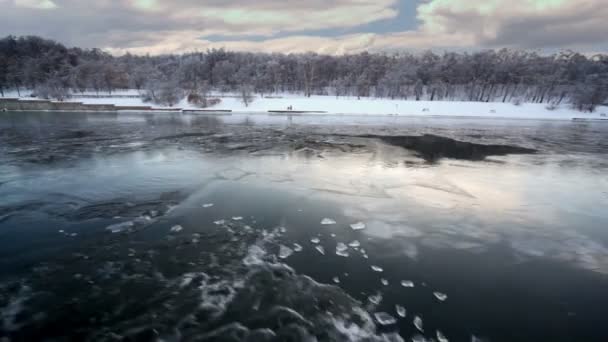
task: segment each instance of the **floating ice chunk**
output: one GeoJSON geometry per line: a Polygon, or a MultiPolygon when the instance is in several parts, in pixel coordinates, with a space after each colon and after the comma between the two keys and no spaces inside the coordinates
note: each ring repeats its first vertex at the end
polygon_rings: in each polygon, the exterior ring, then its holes
{"type": "Polygon", "coordinates": [[[436,335],[438,342],[449,342],[449,341],[442,332],[437,330],[436,333],[436,335]]]}
{"type": "Polygon", "coordinates": [[[372,265],[371,268],[373,271],[378,272],[383,272],[383,268],[380,267],[375,265],[372,265]]]}
{"type": "Polygon", "coordinates": [[[391,325],[396,323],[397,321],[393,316],[385,312],[378,312],[374,314],[375,318],[380,325],[391,325]]]}
{"type": "Polygon", "coordinates": [[[414,326],[421,332],[424,332],[423,327],[423,323],[422,319],[418,316],[415,316],[413,322],[414,326]]]}
{"type": "Polygon", "coordinates": [[[336,255],[344,257],[349,257],[349,253],[347,251],[343,251],[337,250],[336,253],[336,255]]]}
{"type": "Polygon", "coordinates": [[[402,306],[397,304],[396,306],[395,304],[395,309],[398,316],[404,318],[406,317],[406,311],[405,307],[402,306]]]}
{"type": "Polygon", "coordinates": [[[362,230],[366,228],[366,225],[362,222],[358,222],[350,225],[351,229],[356,230],[362,230]]]}
{"type": "Polygon", "coordinates": [[[71,233],[70,235],[71,237],[75,237],[79,234],[75,233],[71,233]]]}
{"type": "Polygon", "coordinates": [[[223,220],[218,220],[214,221],[214,224],[217,225],[224,225],[226,221],[222,219],[223,220]]]}
{"type": "Polygon", "coordinates": [[[239,216],[236,216],[232,217],[232,220],[236,221],[240,221],[243,220],[243,217],[239,216]]]}
{"type": "Polygon", "coordinates": [[[323,247],[321,246],[316,246],[315,248],[320,254],[325,255],[325,251],[323,247]]]}
{"type": "Polygon", "coordinates": [[[280,245],[279,256],[279,258],[284,259],[288,258],[289,256],[293,254],[294,251],[290,248],[283,245],[280,245]]]}
{"type": "Polygon", "coordinates": [[[205,208],[209,208],[214,206],[214,204],[212,203],[206,203],[208,204],[203,204],[202,207],[205,208]]]}
{"type": "Polygon", "coordinates": [[[322,218],[321,225],[335,225],[337,222],[334,220],[330,218],[324,218],[323,220],[322,218]]]}
{"type": "Polygon", "coordinates": [[[335,277],[331,280],[335,283],[338,284],[340,283],[340,281],[339,277],[335,277]]]}
{"type": "Polygon", "coordinates": [[[416,335],[411,338],[411,341],[413,342],[428,342],[428,340],[423,336],[419,334],[416,335]]]}
{"type": "Polygon", "coordinates": [[[293,250],[296,252],[301,252],[303,249],[304,248],[300,245],[296,243],[294,243],[293,246],[293,250]]]}
{"type": "Polygon", "coordinates": [[[64,234],[66,232],[63,230],[59,230],[58,233],[64,234]]]}
{"type": "Polygon", "coordinates": [[[356,248],[360,247],[360,242],[357,240],[355,240],[349,243],[350,248],[351,247],[356,248]]]}
{"type": "Polygon", "coordinates": [[[413,282],[408,280],[402,280],[401,283],[402,286],[408,288],[413,288],[415,286],[413,282]]]}
{"type": "Polygon", "coordinates": [[[108,230],[112,233],[119,233],[123,231],[127,230],[133,227],[134,225],[135,224],[131,221],[128,221],[124,222],[111,225],[105,228],[108,230]]]}
{"type": "Polygon", "coordinates": [[[170,228],[170,232],[175,233],[179,232],[183,230],[183,227],[180,225],[176,225],[170,228]]]}
{"type": "Polygon", "coordinates": [[[310,239],[311,243],[315,244],[319,244],[320,243],[320,239],[316,237],[310,239]]]}
{"type": "Polygon", "coordinates": [[[287,231],[288,230],[284,227],[279,227],[279,232],[282,233],[286,233],[287,231]]]}
{"type": "Polygon", "coordinates": [[[333,238],[337,237],[336,236],[336,234],[332,233],[329,235],[333,238]]]}
{"type": "Polygon", "coordinates": [[[336,251],[346,251],[348,248],[348,246],[345,246],[347,245],[341,242],[339,242],[336,247],[336,251]]]}
{"type": "Polygon", "coordinates": [[[363,258],[368,259],[369,258],[367,254],[363,254],[363,256],[362,254],[363,258]]]}
{"type": "Polygon", "coordinates": [[[263,258],[266,254],[266,251],[260,247],[256,245],[254,245],[249,247],[248,254],[243,260],[243,263],[247,266],[263,264],[263,258]]]}
{"type": "Polygon", "coordinates": [[[446,294],[439,292],[435,292],[433,293],[436,298],[440,301],[442,301],[442,302],[446,300],[448,296],[446,294]]]}
{"type": "Polygon", "coordinates": [[[373,295],[368,297],[368,300],[372,303],[376,305],[380,304],[383,298],[381,294],[379,293],[375,295],[373,295]]]}
{"type": "Polygon", "coordinates": [[[389,281],[386,279],[382,278],[381,281],[381,282],[384,286],[388,286],[389,285],[389,281]]]}

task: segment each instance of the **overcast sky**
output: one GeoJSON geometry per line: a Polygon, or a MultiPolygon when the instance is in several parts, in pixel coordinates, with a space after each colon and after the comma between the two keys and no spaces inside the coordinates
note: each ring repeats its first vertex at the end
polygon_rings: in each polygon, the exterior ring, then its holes
{"type": "Polygon", "coordinates": [[[0,0],[0,35],[37,35],[57,40],[70,46],[99,47],[118,54],[125,52],[158,54],[199,50],[215,47],[223,47],[233,50],[278,52],[296,52],[309,51],[337,54],[365,51],[472,49],[506,47],[547,50],[573,49],[590,53],[608,51],[608,0],[253,0],[0,0]]]}

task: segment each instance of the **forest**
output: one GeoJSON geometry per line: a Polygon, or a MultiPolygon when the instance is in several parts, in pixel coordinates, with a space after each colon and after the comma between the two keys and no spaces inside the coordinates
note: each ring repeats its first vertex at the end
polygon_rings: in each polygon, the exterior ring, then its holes
{"type": "Polygon", "coordinates": [[[593,111],[597,106],[605,104],[608,98],[608,55],[587,55],[571,51],[548,54],[530,51],[505,49],[470,52],[363,53],[337,56],[311,53],[301,54],[280,54],[236,52],[219,49],[177,55],[141,56],[129,54],[114,57],[100,49],[69,48],[57,42],[34,36],[18,37],[10,36],[0,39],[0,97],[8,91],[34,90],[36,96],[63,101],[74,93],[87,91],[110,92],[120,89],[138,89],[153,102],[170,104],[185,96],[204,99],[212,92],[226,92],[267,96],[279,93],[300,93],[306,96],[318,95],[366,97],[436,101],[468,101],[526,103],[546,103],[548,108],[564,105],[570,105],[582,111],[593,111]]]}

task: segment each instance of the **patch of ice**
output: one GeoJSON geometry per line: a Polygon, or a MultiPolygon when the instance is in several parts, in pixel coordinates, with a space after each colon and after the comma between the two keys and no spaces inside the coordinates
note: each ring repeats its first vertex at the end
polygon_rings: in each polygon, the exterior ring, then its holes
{"type": "Polygon", "coordinates": [[[340,282],[340,281],[339,277],[333,277],[332,281],[337,284],[341,283],[340,282]]]}
{"type": "Polygon", "coordinates": [[[381,294],[379,293],[375,295],[373,295],[368,297],[368,299],[372,304],[379,305],[383,298],[381,294]]]}
{"type": "Polygon", "coordinates": [[[283,245],[280,245],[279,256],[279,258],[284,259],[288,258],[289,256],[293,254],[294,251],[290,248],[283,245]]]}
{"type": "Polygon", "coordinates": [[[259,246],[255,245],[251,246],[250,245],[247,256],[243,259],[243,264],[247,265],[245,266],[259,265],[263,263],[263,258],[266,254],[266,251],[259,246]]]}
{"type": "Polygon", "coordinates": [[[420,316],[415,316],[413,322],[414,326],[421,332],[424,332],[423,327],[423,322],[420,316]]]}
{"type": "Polygon", "coordinates": [[[287,232],[287,229],[284,227],[279,227],[279,232],[284,234],[285,233],[287,232]]]}
{"type": "Polygon", "coordinates": [[[124,222],[111,225],[105,228],[108,230],[112,233],[119,233],[129,229],[133,227],[134,225],[135,224],[131,221],[128,221],[124,222]]]}
{"type": "Polygon", "coordinates": [[[362,230],[366,228],[366,225],[362,222],[358,222],[350,225],[351,229],[356,230],[362,230]]]}
{"type": "Polygon", "coordinates": [[[395,304],[395,309],[398,316],[404,318],[406,317],[406,311],[405,307],[402,306],[397,304],[396,306],[395,304]]]}
{"type": "Polygon", "coordinates": [[[316,237],[310,239],[311,243],[315,244],[319,244],[320,243],[320,239],[316,237]]]}
{"type": "Polygon", "coordinates": [[[436,298],[440,301],[444,301],[449,297],[445,294],[440,292],[435,292],[433,293],[436,298]]]}
{"type": "Polygon", "coordinates": [[[336,255],[343,257],[349,257],[349,253],[346,251],[341,251],[337,250],[336,253],[336,255]]]}
{"type": "Polygon", "coordinates": [[[383,268],[380,267],[375,265],[372,265],[371,268],[373,271],[378,272],[382,272],[384,271],[383,268]]]}
{"type": "Polygon", "coordinates": [[[239,216],[236,216],[232,217],[232,220],[236,221],[240,221],[243,220],[243,217],[239,216]]]}
{"type": "Polygon", "coordinates": [[[341,242],[339,242],[336,247],[336,251],[346,251],[348,248],[348,246],[345,246],[347,245],[341,242]]]}
{"type": "Polygon", "coordinates": [[[217,220],[213,222],[216,225],[223,225],[227,222],[226,221],[222,219],[223,220],[217,220]]]}
{"type": "Polygon", "coordinates": [[[396,323],[398,321],[393,316],[385,312],[378,312],[374,314],[374,316],[376,320],[379,324],[384,326],[387,325],[391,325],[396,323]]]}
{"type": "Polygon", "coordinates": [[[214,206],[214,204],[212,203],[206,203],[208,204],[203,204],[202,207],[205,208],[209,208],[214,206]]]}
{"type": "Polygon", "coordinates": [[[407,280],[402,280],[401,282],[401,286],[408,288],[413,288],[415,286],[414,283],[414,282],[407,280]]]}
{"type": "Polygon", "coordinates": [[[180,225],[176,225],[170,228],[170,232],[175,233],[179,232],[183,230],[183,227],[180,225]]]}
{"type": "Polygon", "coordinates": [[[316,246],[315,248],[320,254],[325,255],[325,251],[323,247],[324,246],[316,246]]]}
{"type": "Polygon", "coordinates": [[[437,330],[436,333],[436,335],[438,342],[449,342],[449,341],[446,337],[441,331],[437,330]]]}
{"type": "Polygon", "coordinates": [[[356,248],[360,247],[360,242],[357,240],[355,240],[349,243],[350,248],[351,247],[356,248]]]}
{"type": "Polygon", "coordinates": [[[301,252],[303,249],[304,248],[300,245],[296,243],[294,243],[293,246],[293,250],[296,252],[301,252]]]}
{"type": "Polygon", "coordinates": [[[335,233],[331,233],[330,235],[333,239],[334,237],[335,239],[336,235],[335,233]]]}
{"type": "Polygon", "coordinates": [[[335,225],[337,222],[334,220],[330,218],[324,218],[323,220],[322,218],[321,225],[335,225]]]}
{"type": "Polygon", "coordinates": [[[411,338],[411,341],[414,342],[428,342],[428,340],[423,336],[419,334],[417,334],[411,338]]]}
{"type": "Polygon", "coordinates": [[[382,278],[381,281],[382,285],[387,286],[389,285],[389,281],[386,279],[382,278]]]}

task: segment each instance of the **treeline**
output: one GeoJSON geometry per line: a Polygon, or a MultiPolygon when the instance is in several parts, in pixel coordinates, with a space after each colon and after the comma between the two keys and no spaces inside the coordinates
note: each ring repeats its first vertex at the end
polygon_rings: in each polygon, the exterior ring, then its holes
{"type": "Polygon", "coordinates": [[[608,55],[587,56],[569,51],[548,55],[532,52],[503,49],[469,53],[446,52],[441,54],[431,52],[419,53],[379,54],[363,53],[352,55],[335,56],[312,54],[277,54],[232,52],[221,49],[178,55],[148,56],[124,55],[116,58],[98,49],[67,48],[59,43],[37,37],[9,37],[0,40],[0,93],[3,97],[6,90],[35,89],[38,96],[60,99],[67,97],[70,92],[103,91],[131,88],[145,91],[152,100],[169,103],[184,96],[204,97],[210,91],[268,94],[283,92],[300,92],[307,96],[318,95],[349,96],[420,100],[453,100],[545,103],[549,106],[570,104],[581,110],[590,111],[608,100],[608,55]]]}

